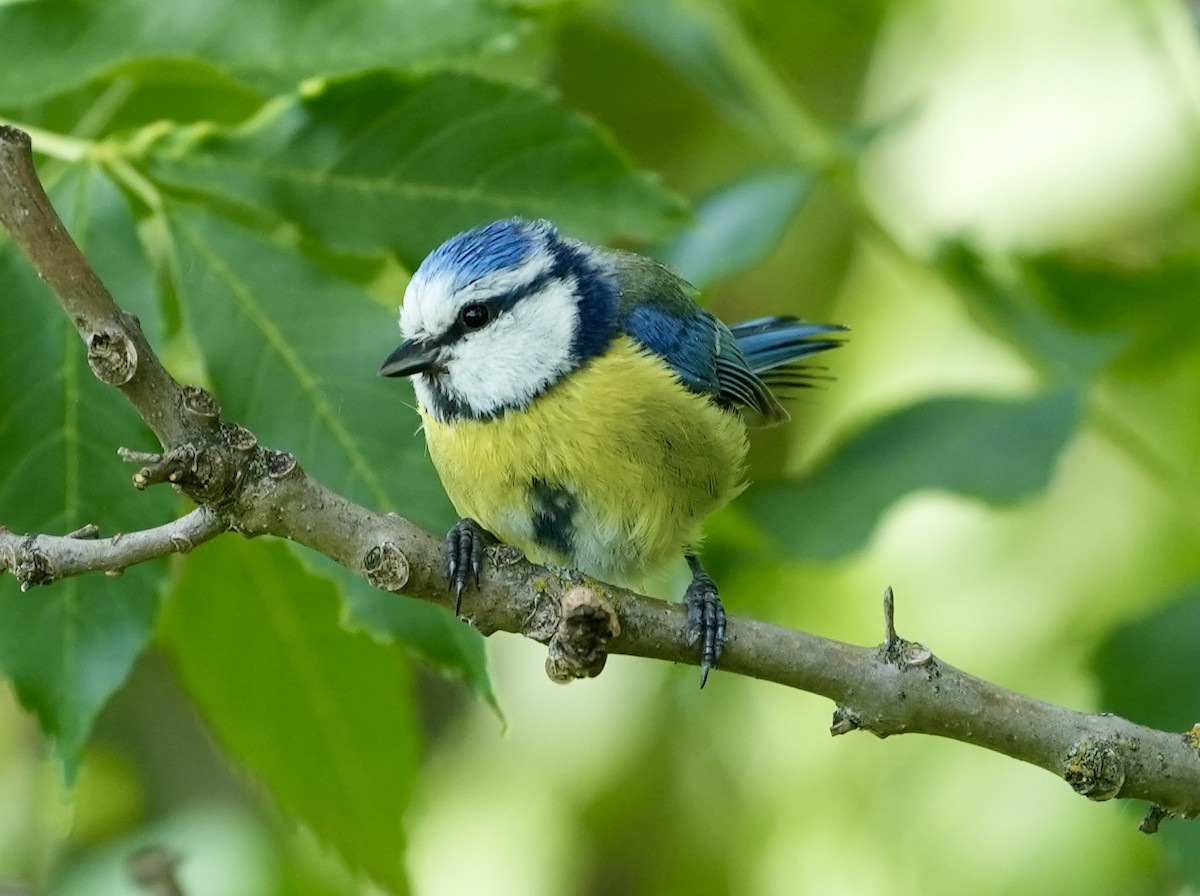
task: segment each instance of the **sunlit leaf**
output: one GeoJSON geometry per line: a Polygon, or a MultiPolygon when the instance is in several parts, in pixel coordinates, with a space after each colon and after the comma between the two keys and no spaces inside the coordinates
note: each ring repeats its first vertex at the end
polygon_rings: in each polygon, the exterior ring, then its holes
{"type": "Polygon", "coordinates": [[[246,119],[260,107],[264,99],[261,94],[210,64],[192,60],[174,60],[157,58],[124,65],[113,78],[97,85],[99,89],[108,89],[114,80],[121,89],[121,103],[113,110],[104,131],[130,129],[161,120],[183,122],[204,121],[226,123],[235,123],[246,119]]]}
{"type": "Polygon", "coordinates": [[[0,81],[0,107],[21,105],[57,93],[126,65],[148,59],[174,58],[209,63],[254,88],[273,93],[291,88],[305,78],[377,67],[419,68],[511,43],[524,24],[511,5],[490,0],[377,0],[344,0],[338,3],[308,3],[301,0],[261,0],[250,5],[232,0],[177,0],[168,4],[147,0],[30,0],[0,7],[0,30],[5,42],[5,76],[0,81]]]}
{"type": "Polygon", "coordinates": [[[335,249],[365,253],[392,251],[411,267],[445,238],[468,227],[513,215],[551,219],[575,235],[601,241],[618,235],[661,240],[681,217],[681,204],[644,174],[635,172],[605,134],[589,121],[556,105],[544,93],[451,73],[417,79],[380,71],[366,76],[330,82],[270,107],[248,125],[236,130],[188,129],[172,132],[147,150],[147,163],[154,178],[295,223],[335,249]]]}
{"type": "Polygon", "coordinates": [[[812,185],[811,177],[800,171],[785,171],[748,177],[712,194],[697,205],[693,222],[659,253],[660,258],[680,273],[697,288],[703,290],[717,280],[747,270],[759,262],[776,246],[788,224],[806,197],[812,185]]]}
{"type": "Polygon", "coordinates": [[[947,491],[999,504],[1010,503],[1033,496],[1047,484],[1059,455],[1079,422],[1079,395],[1066,389],[1034,398],[1009,400],[972,397],[934,398],[881,417],[837,448],[825,462],[800,482],[763,484],[752,488],[741,500],[779,551],[791,558],[834,559],[863,547],[882,514],[898,499],[918,489],[947,491]]]}
{"type": "Polygon", "coordinates": [[[397,893],[405,891],[403,814],[411,796],[418,763],[419,746],[409,665],[400,649],[343,629],[339,623],[340,601],[334,584],[305,572],[283,545],[224,538],[189,556],[185,574],[164,607],[161,634],[186,689],[229,754],[252,769],[283,807],[297,815],[354,866],[397,893]]]}
{"type": "MultiPolygon", "coordinates": [[[[64,534],[92,522],[108,535],[163,523],[172,518],[172,495],[163,489],[137,493],[131,487],[128,468],[115,457],[118,446],[154,448],[154,440],[119,393],[95,380],[88,367],[80,338],[25,259],[9,243],[0,246],[0,280],[4,285],[4,325],[0,330],[0,524],[13,531],[64,534]]],[[[159,570],[152,565],[133,568],[120,578],[92,575],[63,581],[22,594],[11,576],[0,576],[0,667],[14,684],[22,702],[37,714],[44,730],[53,737],[70,774],[98,711],[126,678],[152,627],[159,585],[159,570]]],[[[80,165],[67,171],[50,192],[68,227],[100,273],[153,335],[160,327],[148,266],[141,256],[132,218],[117,189],[94,170],[80,165]]]]}

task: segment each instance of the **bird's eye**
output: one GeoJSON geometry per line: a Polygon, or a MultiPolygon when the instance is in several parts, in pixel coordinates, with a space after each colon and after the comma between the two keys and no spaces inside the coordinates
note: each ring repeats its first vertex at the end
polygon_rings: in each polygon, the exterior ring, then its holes
{"type": "Polygon", "coordinates": [[[460,315],[460,319],[463,325],[468,329],[479,329],[488,323],[491,318],[490,310],[486,305],[477,303],[468,305],[461,310],[460,315]]]}

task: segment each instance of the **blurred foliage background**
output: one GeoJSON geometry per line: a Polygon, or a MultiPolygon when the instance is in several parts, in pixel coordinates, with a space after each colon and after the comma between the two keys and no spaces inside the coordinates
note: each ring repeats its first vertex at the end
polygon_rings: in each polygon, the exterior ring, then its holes
{"type": "MultiPolygon", "coordinates": [[[[572,234],[652,251],[681,268],[729,321],[777,312],[849,324],[853,339],[829,361],[830,383],[795,402],[792,426],[756,434],[751,492],[712,522],[705,551],[731,611],[861,644],[879,641],[882,587],[896,588],[900,631],[974,674],[1045,700],[1183,731],[1200,719],[1194,645],[1200,642],[1200,351],[1199,61],[1195,9],[1177,0],[529,0],[176,2],[0,1],[0,117],[30,130],[55,204],[121,303],[136,311],[177,378],[213,387],[227,414],[349,496],[440,531],[453,520],[415,434],[409,394],[374,373],[395,340],[394,309],[412,266],[448,234],[510,213],[551,217],[572,234]]],[[[417,894],[1186,893],[1200,888],[1200,829],[1174,820],[1155,838],[1135,832],[1142,806],[1088,804],[1046,773],[960,744],[925,738],[828,737],[829,704],[773,685],[717,674],[701,695],[690,671],[618,657],[599,679],[562,688],[544,678],[539,646],[501,634],[486,644],[443,612],[377,593],[289,546],[225,538],[171,563],[19,593],[11,576],[0,582],[0,882],[63,896],[134,893],[122,865],[139,845],[176,850],[186,894],[417,894]]],[[[76,336],[18,253],[0,246],[0,523],[15,531],[67,531],[93,521],[107,533],[156,524],[185,509],[166,492],[134,494],[114,448],[155,446],[121,398],[90,380],[76,336]]]]}

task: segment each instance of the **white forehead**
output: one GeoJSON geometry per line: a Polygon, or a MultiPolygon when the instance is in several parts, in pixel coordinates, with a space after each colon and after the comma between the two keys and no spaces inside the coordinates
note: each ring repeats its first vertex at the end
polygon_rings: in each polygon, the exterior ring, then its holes
{"type": "Polygon", "coordinates": [[[485,273],[465,283],[461,272],[442,266],[427,272],[424,265],[419,268],[407,286],[400,312],[400,328],[405,338],[435,336],[444,332],[454,323],[461,309],[467,305],[507,294],[529,284],[549,272],[556,258],[546,245],[538,245],[519,265],[485,273]]]}

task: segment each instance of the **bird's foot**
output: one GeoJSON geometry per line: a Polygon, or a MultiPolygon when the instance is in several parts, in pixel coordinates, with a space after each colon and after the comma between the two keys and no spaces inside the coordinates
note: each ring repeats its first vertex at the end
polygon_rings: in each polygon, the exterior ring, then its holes
{"type": "Polygon", "coordinates": [[[444,547],[445,570],[449,588],[456,594],[455,615],[460,616],[462,596],[472,578],[478,589],[486,547],[489,539],[487,534],[477,522],[469,518],[462,518],[447,534],[444,547]]]}
{"type": "Polygon", "coordinates": [[[699,644],[701,652],[701,669],[700,688],[704,687],[710,672],[718,665],[724,647],[726,626],[726,615],[715,584],[693,556],[688,558],[693,571],[693,579],[684,596],[684,603],[688,610],[688,619],[691,644],[699,644]]]}

